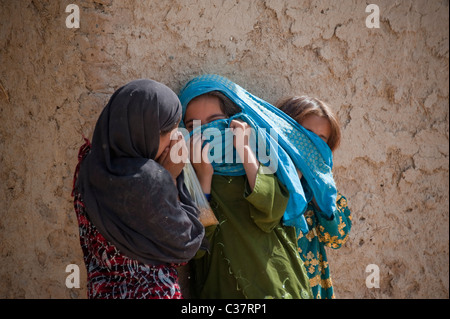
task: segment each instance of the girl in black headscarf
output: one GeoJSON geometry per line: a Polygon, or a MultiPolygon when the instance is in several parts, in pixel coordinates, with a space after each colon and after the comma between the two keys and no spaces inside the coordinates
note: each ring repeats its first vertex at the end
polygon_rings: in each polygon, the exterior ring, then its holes
{"type": "Polygon", "coordinates": [[[80,149],[79,160],[74,179],[74,204],[80,228],[80,239],[88,276],[88,298],[181,298],[176,267],[189,261],[201,246],[205,230],[198,220],[198,211],[184,186],[182,170],[184,164],[181,157],[174,160],[174,155],[181,156],[186,153],[184,141],[176,130],[183,110],[175,93],[163,84],[150,80],[136,80],[125,85],[114,93],[98,119],[91,144],[87,141],[80,149]],[[175,146],[179,149],[171,152],[175,146]]]}

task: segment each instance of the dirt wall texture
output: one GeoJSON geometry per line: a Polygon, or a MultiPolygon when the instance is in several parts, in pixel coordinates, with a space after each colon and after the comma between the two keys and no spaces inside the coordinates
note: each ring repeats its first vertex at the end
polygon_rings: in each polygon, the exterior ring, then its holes
{"type": "Polygon", "coordinates": [[[78,235],[78,228],[71,197],[72,179],[83,134],[90,137],[100,112],[115,89],[135,78],[151,78],[163,82],[176,92],[192,77],[205,73],[216,73],[227,77],[264,99],[273,103],[285,95],[304,94],[322,98],[336,111],[342,123],[343,135],[342,147],[334,153],[334,173],[339,190],[346,196],[353,214],[353,227],[348,242],[341,249],[329,252],[329,260],[337,298],[449,298],[449,20],[449,1],[373,1],[379,8],[379,28],[367,28],[367,1],[231,0],[163,0],[159,1],[101,0],[84,1],[0,0],[0,298],[86,298],[86,277],[78,235]],[[66,267],[69,263],[79,265],[81,272],[81,288],[66,288],[66,267]],[[80,28],[67,28],[65,8],[70,4],[77,4],[80,10],[80,28]],[[368,288],[366,267],[372,264],[379,267],[379,288],[368,288]]]}

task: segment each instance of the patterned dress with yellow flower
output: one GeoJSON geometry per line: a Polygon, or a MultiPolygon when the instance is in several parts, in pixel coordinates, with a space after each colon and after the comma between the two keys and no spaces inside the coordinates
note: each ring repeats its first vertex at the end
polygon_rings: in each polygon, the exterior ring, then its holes
{"type": "Polygon", "coordinates": [[[338,192],[336,202],[337,209],[334,213],[331,219],[326,218],[318,209],[313,202],[310,202],[305,213],[309,231],[305,234],[301,231],[298,240],[299,253],[304,263],[310,282],[313,294],[316,299],[328,299],[335,298],[325,248],[325,246],[337,249],[341,247],[346,241],[351,228],[352,220],[351,213],[347,206],[347,199],[338,192]]]}

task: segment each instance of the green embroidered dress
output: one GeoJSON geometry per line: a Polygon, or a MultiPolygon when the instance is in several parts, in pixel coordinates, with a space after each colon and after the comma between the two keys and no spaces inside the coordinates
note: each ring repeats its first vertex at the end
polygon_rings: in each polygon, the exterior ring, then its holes
{"type": "Polygon", "coordinates": [[[275,176],[262,174],[260,169],[257,176],[253,193],[249,188],[246,176],[228,176],[214,175],[212,180],[211,205],[220,225],[208,227],[206,233],[210,246],[210,251],[198,256],[191,263],[193,275],[193,297],[202,298],[257,298],[312,298],[309,280],[303,263],[298,253],[295,228],[283,226],[280,222],[285,210],[289,196],[288,193],[275,176]]]}
{"type": "Polygon", "coordinates": [[[347,201],[345,197],[338,193],[336,201],[337,210],[334,214],[331,220],[326,219],[313,203],[309,203],[305,216],[309,230],[307,234],[300,232],[298,239],[298,250],[306,268],[313,294],[315,299],[328,299],[335,298],[326,254],[325,247],[336,249],[340,248],[346,241],[352,225],[352,218],[351,213],[347,206],[347,201]]]}

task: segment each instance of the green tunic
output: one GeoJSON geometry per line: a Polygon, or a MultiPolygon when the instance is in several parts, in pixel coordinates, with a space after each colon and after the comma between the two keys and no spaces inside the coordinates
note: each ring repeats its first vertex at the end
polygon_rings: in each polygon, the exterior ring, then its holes
{"type": "Polygon", "coordinates": [[[313,298],[312,293],[304,265],[299,255],[294,227],[283,226],[280,221],[287,205],[289,194],[274,175],[266,175],[258,171],[254,191],[250,191],[246,176],[228,176],[214,175],[212,180],[211,205],[220,225],[208,227],[206,233],[210,246],[210,250],[192,261],[194,285],[193,297],[203,298],[313,298]]]}

